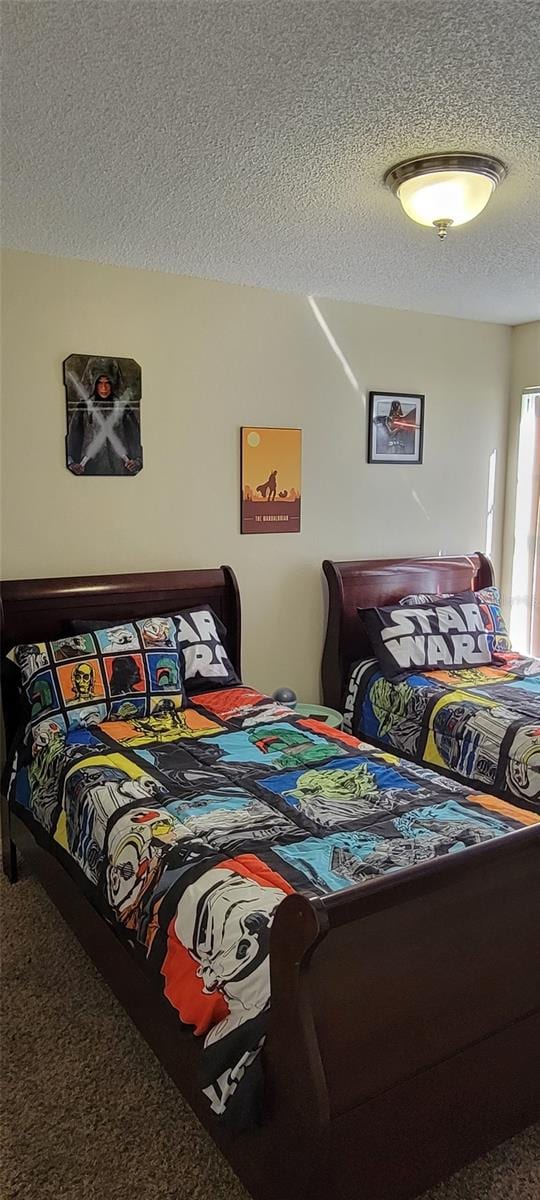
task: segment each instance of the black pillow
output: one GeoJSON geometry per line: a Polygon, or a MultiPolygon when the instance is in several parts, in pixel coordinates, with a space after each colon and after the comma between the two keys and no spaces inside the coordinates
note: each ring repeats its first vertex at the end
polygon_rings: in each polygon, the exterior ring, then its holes
{"type": "Polygon", "coordinates": [[[450,597],[451,602],[445,599],[429,604],[405,606],[398,604],[385,608],[358,609],[369,637],[373,651],[386,678],[391,679],[402,677],[417,671],[468,668],[490,663],[491,657],[484,624],[479,606],[472,591],[450,597]]]}
{"type": "Polygon", "coordinates": [[[177,644],[182,664],[185,689],[188,694],[211,689],[236,685],[241,682],[228,657],[223,643],[226,638],[226,629],[213,611],[204,604],[175,614],[174,618],[177,630],[177,644]]]}

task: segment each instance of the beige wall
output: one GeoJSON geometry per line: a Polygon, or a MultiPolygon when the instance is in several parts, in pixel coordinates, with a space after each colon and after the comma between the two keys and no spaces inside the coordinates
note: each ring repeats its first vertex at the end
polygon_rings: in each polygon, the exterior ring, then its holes
{"type": "Polygon", "coordinates": [[[238,573],[244,608],[244,678],[266,690],[290,683],[304,699],[317,699],[324,617],[321,559],[385,555],[464,552],[485,547],[489,457],[497,450],[497,485],[493,551],[499,562],[506,429],[510,331],[505,327],[327,301],[318,302],[327,326],[350,367],[345,371],[306,298],[155,273],[7,252],[3,272],[3,576],[18,577],[207,566],[229,561],[238,573]],[[142,366],[144,471],[135,478],[74,478],[64,466],[65,402],[61,371],[62,359],[75,352],[135,357],[142,366]],[[300,426],[304,430],[302,534],[241,536],[239,532],[239,427],[249,423],[300,426]],[[422,467],[369,466],[366,462],[365,396],[374,388],[426,392],[425,461],[422,467]]]}
{"type": "Polygon", "coordinates": [[[506,610],[510,608],[512,568],[514,545],[514,530],[519,434],[519,427],[523,392],[530,388],[540,388],[540,321],[514,327],[511,332],[511,348],[510,401],[508,411],[506,489],[504,511],[502,589],[506,610]]]}

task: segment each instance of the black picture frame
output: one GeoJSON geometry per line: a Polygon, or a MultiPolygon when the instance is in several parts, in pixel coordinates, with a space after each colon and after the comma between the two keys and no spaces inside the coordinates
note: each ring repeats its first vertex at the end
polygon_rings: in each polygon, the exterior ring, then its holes
{"type": "Polygon", "coordinates": [[[421,465],[423,461],[425,395],[417,393],[393,392],[383,390],[369,391],[367,460],[369,464],[388,465],[421,465]],[[392,429],[388,424],[394,405],[400,405],[401,412],[396,415],[403,417],[403,424],[392,429]],[[411,433],[414,438],[409,452],[408,448],[411,444],[411,433]],[[402,401],[410,406],[403,409],[402,401]]]}

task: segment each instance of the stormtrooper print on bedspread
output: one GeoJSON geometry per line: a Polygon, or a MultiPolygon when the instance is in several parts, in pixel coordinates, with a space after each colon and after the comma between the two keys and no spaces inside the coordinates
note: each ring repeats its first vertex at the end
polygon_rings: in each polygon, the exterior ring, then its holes
{"type": "MultiPolygon", "coordinates": [[[[189,709],[165,706],[140,719],[136,713],[86,729],[68,730],[60,720],[48,720],[33,728],[19,746],[12,798],[20,813],[43,827],[59,857],[67,856],[94,903],[141,962],[178,1015],[201,1039],[201,1086],[214,1113],[236,1131],[252,1122],[260,1111],[263,1089],[260,1050],[264,1040],[270,1003],[269,940],[275,910],[292,891],[321,896],[510,833],[537,819],[493,797],[476,795],[458,783],[361,743],[355,737],[303,718],[250,688],[234,687],[198,694],[189,709]]],[[[399,720],[408,721],[407,705],[399,709],[399,720]]]]}
{"type": "Polygon", "coordinates": [[[406,755],[417,762],[450,772],[460,781],[485,788],[516,804],[540,812],[540,660],[527,658],[511,652],[496,654],[493,665],[470,669],[433,671],[413,674],[398,682],[384,679],[375,660],[362,662],[353,667],[349,681],[345,712],[345,725],[358,736],[406,755]]]}

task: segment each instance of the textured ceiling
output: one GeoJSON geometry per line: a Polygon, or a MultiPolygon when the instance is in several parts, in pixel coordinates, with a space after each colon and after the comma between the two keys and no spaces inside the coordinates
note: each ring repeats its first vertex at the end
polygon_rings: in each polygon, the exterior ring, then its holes
{"type": "Polygon", "coordinates": [[[535,0],[197,0],[8,2],[3,2],[3,243],[21,249],[235,281],[395,307],[513,323],[540,317],[540,3],[535,0]],[[510,173],[480,218],[439,242],[435,234],[410,222],[380,180],[386,168],[403,157],[447,149],[493,152],[507,163],[510,173]]]}

